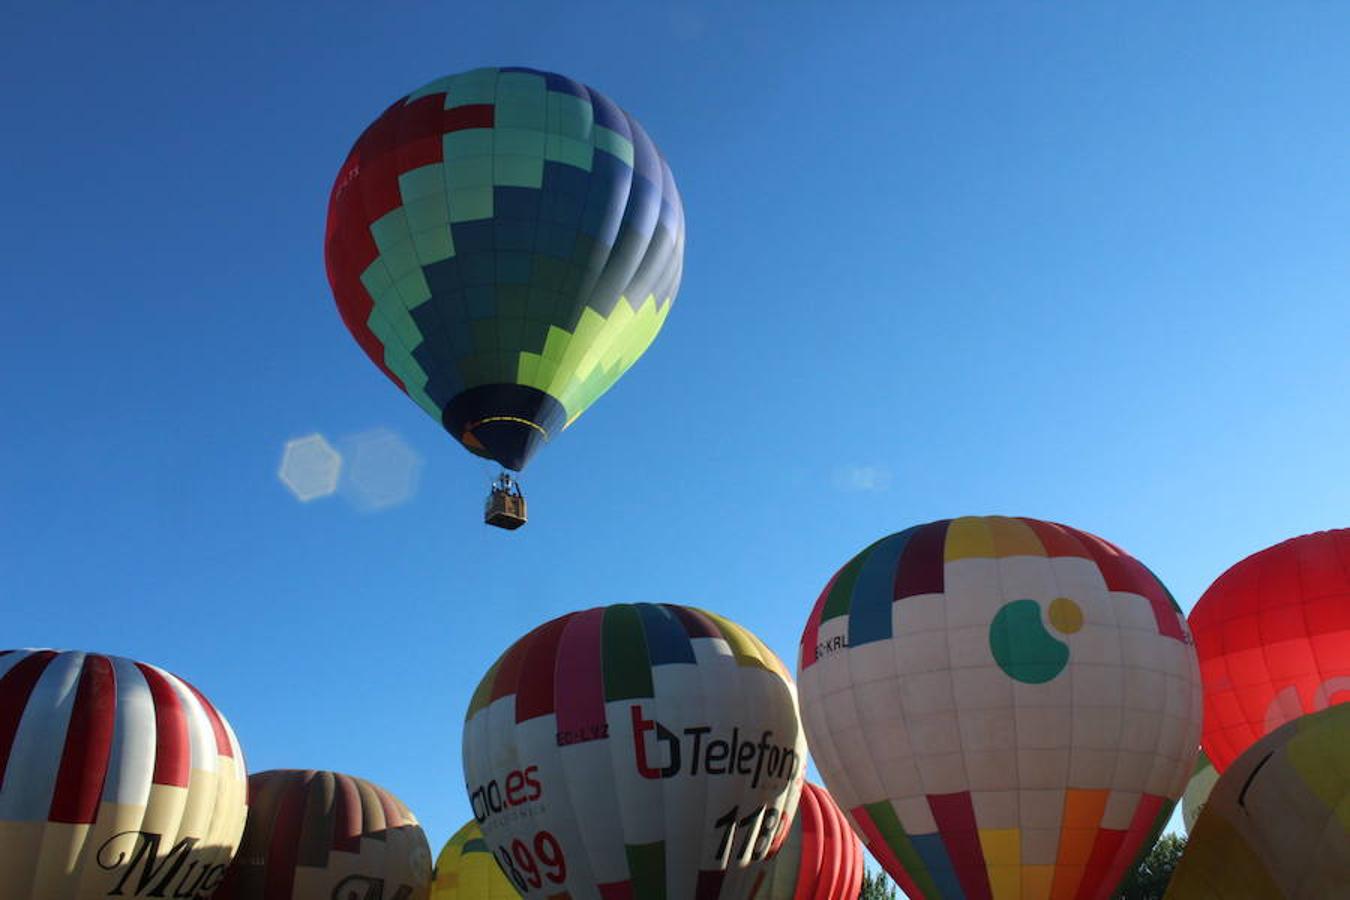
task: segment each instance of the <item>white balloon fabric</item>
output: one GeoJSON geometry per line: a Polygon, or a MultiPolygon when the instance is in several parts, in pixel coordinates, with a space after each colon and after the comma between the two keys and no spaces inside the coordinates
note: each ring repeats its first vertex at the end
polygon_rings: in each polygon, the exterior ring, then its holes
{"type": "Polygon", "coordinates": [[[881,539],[848,562],[825,587],[804,629],[799,662],[803,719],[813,756],[830,792],[850,817],[871,852],[911,897],[929,900],[992,898],[1103,900],[1166,821],[1191,772],[1199,740],[1202,702],[1197,660],[1184,619],[1163,585],[1141,563],[1098,537],[1054,523],[996,516],[959,518],[921,525],[881,539]]]}
{"type": "Polygon", "coordinates": [[[785,837],[801,791],[806,751],[792,678],[777,657],[752,633],[715,614],[676,605],[637,604],[596,608],[563,616],[536,629],[514,644],[483,678],[471,702],[464,731],[463,762],[471,804],[489,850],[525,898],[568,897],[572,900],[744,900],[754,886],[757,866],[785,837]]]}

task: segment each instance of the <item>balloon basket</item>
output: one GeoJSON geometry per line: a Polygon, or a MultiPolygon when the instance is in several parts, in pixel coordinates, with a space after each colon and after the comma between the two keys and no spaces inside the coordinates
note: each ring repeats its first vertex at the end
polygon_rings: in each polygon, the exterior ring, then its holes
{"type": "Polygon", "coordinates": [[[488,525],[508,530],[515,530],[527,523],[526,502],[518,484],[504,474],[493,484],[485,506],[484,522],[488,525]]]}

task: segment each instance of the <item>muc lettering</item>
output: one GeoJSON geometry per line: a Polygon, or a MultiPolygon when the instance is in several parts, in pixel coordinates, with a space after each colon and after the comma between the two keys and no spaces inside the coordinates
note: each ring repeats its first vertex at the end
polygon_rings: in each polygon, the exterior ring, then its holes
{"type": "Polygon", "coordinates": [[[96,864],[105,871],[122,874],[105,896],[112,897],[185,898],[209,898],[223,880],[226,872],[226,863],[212,864],[193,857],[199,838],[184,837],[161,857],[160,852],[162,834],[142,831],[126,831],[113,836],[101,846],[95,856],[96,864]],[[124,848],[127,843],[133,844],[129,852],[124,848]]]}
{"type": "Polygon", "coordinates": [[[742,739],[739,727],[733,728],[729,736],[715,736],[710,725],[685,728],[678,734],[654,719],[644,719],[641,706],[635,703],[631,708],[636,769],[646,779],[672,778],[684,773],[692,777],[704,774],[711,776],[736,775],[751,777],[751,788],[757,788],[763,780],[787,780],[795,777],[800,760],[794,746],[774,743],[772,730],[765,730],[758,739],[742,739]]]}
{"type": "Polygon", "coordinates": [[[542,786],[537,777],[538,766],[530,766],[523,769],[511,771],[503,780],[495,779],[471,791],[471,804],[476,821],[481,825],[492,816],[516,807],[539,800],[542,796],[542,786]]]}

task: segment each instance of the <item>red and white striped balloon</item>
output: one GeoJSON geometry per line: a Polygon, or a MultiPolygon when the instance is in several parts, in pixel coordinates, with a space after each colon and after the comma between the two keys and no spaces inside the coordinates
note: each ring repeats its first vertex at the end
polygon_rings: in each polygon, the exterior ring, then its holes
{"type": "Polygon", "coordinates": [[[862,847],[847,817],[824,788],[809,782],[804,782],[797,814],[780,849],[765,865],[764,873],[751,896],[752,900],[857,900],[865,870],[862,847]]]}
{"type": "Polygon", "coordinates": [[[112,896],[208,898],[218,885],[239,842],[246,816],[246,769],[238,742],[225,718],[191,685],[157,667],[119,657],[47,650],[0,650],[0,884],[4,900],[95,900],[112,896]]]}

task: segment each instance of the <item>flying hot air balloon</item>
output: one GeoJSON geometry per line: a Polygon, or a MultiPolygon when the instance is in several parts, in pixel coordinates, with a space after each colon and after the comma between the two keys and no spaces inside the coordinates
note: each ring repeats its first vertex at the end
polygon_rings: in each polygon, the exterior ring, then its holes
{"type": "Polygon", "coordinates": [[[764,869],[756,878],[750,900],[857,900],[864,872],[864,862],[862,848],[847,818],[824,789],[807,781],[803,786],[797,813],[786,838],[776,853],[763,864],[764,869]]]}
{"type": "Polygon", "coordinates": [[[222,879],[244,828],[246,805],[244,758],[227,720],[190,684],[155,666],[115,656],[46,650],[0,650],[0,894],[7,900],[94,900],[151,897],[209,898],[222,879]]]}
{"type": "Polygon", "coordinates": [[[517,528],[525,517],[518,486],[507,470],[520,471],[541,446],[570,425],[642,355],[662,327],[679,287],[684,247],[683,209],[669,166],[639,123],[600,92],[562,76],[532,68],[483,68],[438,79],[396,101],[358,139],[336,177],[330,200],[325,251],[329,280],[345,325],[375,365],[467,449],[504,467],[488,507],[490,523],[517,528]]]}
{"type": "Polygon", "coordinates": [[[1340,704],[1286,723],[1245,750],[1219,777],[1191,832],[1185,852],[1173,874],[1165,897],[1169,900],[1330,900],[1350,894],[1350,704],[1340,704]]]}
{"type": "Polygon", "coordinates": [[[687,607],[644,603],[589,609],[546,622],[515,643],[486,674],[470,703],[462,741],[468,796],[487,845],[525,898],[569,897],[573,900],[647,900],[745,900],[753,886],[756,865],[782,843],[797,806],[806,758],[792,679],[778,658],[751,632],[715,614],[687,607]]]}
{"type": "Polygon", "coordinates": [[[1208,756],[1220,774],[1243,751],[1262,736],[1298,716],[1350,699],[1350,528],[1299,536],[1251,555],[1228,569],[1208,588],[1192,610],[1188,621],[1194,634],[1204,688],[1205,720],[1202,742],[1208,756]]]}
{"type": "Polygon", "coordinates": [[[489,848],[476,821],[471,820],[452,836],[437,858],[430,900],[518,900],[520,895],[500,869],[492,852],[489,848]]]}
{"type": "Polygon", "coordinates": [[[309,770],[269,770],[249,776],[251,805],[240,851],[213,900],[367,900],[428,900],[432,863],[427,839],[415,817],[398,798],[369,781],[338,773],[309,770]]]}
{"type": "Polygon", "coordinates": [[[814,758],[832,796],[847,811],[871,852],[911,898],[985,900],[1105,900],[1161,829],[1187,782],[1197,750],[1201,703],[1197,664],[1184,619],[1166,588],[1142,564],[1118,548],[1086,532],[1038,520],[992,516],[959,518],[916,526],[876,541],[843,566],[821,593],[803,632],[799,666],[803,719],[814,758]]]}

